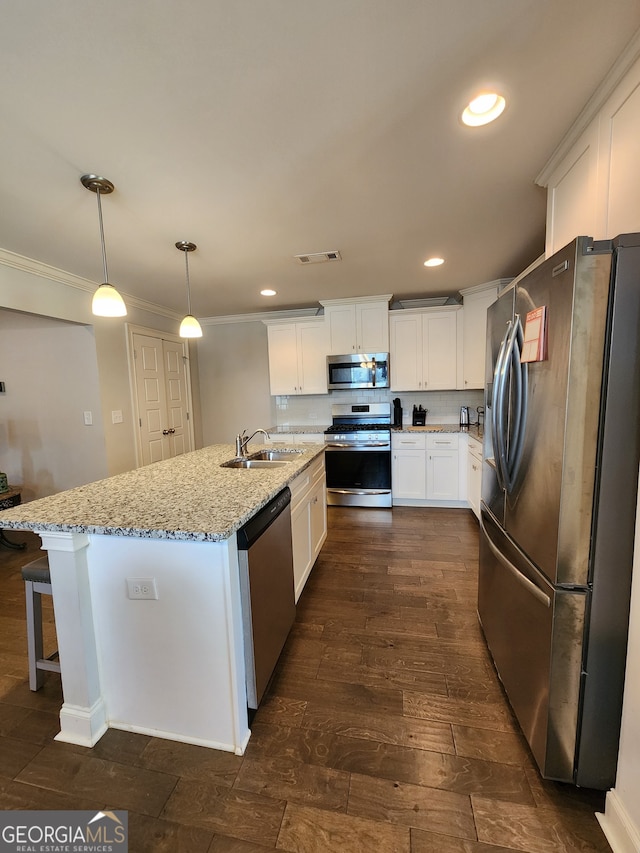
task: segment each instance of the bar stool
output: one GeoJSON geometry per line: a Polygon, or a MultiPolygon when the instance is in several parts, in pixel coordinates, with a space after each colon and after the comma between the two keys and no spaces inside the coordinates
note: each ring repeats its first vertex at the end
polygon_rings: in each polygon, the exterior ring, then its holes
{"type": "Polygon", "coordinates": [[[43,641],[42,604],[41,595],[52,595],[52,590],[48,557],[45,555],[25,565],[21,571],[25,584],[28,652],[29,664],[29,684],[32,691],[38,690],[43,686],[44,680],[43,670],[61,673],[57,650],[48,657],[44,659],[43,641]]]}

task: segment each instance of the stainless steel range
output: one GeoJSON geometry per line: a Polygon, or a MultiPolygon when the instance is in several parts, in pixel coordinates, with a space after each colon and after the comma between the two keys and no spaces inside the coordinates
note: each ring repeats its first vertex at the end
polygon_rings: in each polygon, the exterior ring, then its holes
{"type": "Polygon", "coordinates": [[[332,425],[325,431],[327,491],[327,504],[332,505],[371,507],[390,507],[392,503],[391,482],[391,440],[390,435],[391,405],[387,403],[366,404],[333,404],[332,409],[332,425]]]}

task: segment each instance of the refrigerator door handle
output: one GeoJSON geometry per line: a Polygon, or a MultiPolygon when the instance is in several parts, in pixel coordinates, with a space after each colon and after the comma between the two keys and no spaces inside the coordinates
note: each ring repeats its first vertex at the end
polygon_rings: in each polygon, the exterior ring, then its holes
{"type": "Polygon", "coordinates": [[[514,577],[521,585],[537,599],[548,608],[551,606],[551,599],[537,586],[520,572],[517,567],[508,560],[492,540],[485,525],[481,513],[480,526],[490,550],[499,561],[514,577]]]}
{"type": "Polygon", "coordinates": [[[513,388],[514,387],[512,416],[513,428],[511,432],[512,438],[508,452],[506,481],[507,485],[507,492],[511,492],[514,486],[522,456],[527,416],[528,384],[528,365],[521,363],[521,353],[524,339],[524,335],[520,316],[516,315],[510,342],[508,346],[508,358],[510,362],[513,388]]]}
{"type": "Polygon", "coordinates": [[[507,348],[513,321],[509,320],[505,334],[502,340],[496,361],[494,372],[494,379],[492,393],[492,415],[491,419],[492,431],[492,440],[498,485],[504,490],[507,484],[506,452],[504,422],[504,390],[506,386],[507,366],[507,348]]]}

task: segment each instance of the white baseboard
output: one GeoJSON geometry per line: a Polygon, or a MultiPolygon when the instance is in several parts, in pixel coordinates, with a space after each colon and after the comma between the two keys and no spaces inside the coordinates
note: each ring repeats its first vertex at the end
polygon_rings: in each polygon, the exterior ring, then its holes
{"type": "Polygon", "coordinates": [[[623,803],[616,793],[615,789],[611,789],[606,796],[605,812],[595,814],[614,853],[640,853],[640,828],[634,824],[623,803]]]}

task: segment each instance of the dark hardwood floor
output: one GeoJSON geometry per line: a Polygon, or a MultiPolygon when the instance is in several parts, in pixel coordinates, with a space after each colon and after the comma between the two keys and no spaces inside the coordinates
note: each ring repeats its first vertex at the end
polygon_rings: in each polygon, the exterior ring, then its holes
{"type": "MultiPolygon", "coordinates": [[[[128,809],[131,853],[257,853],[269,847],[292,853],[556,853],[610,851],[593,813],[604,808],[603,794],[542,781],[511,714],[485,648],[475,613],[478,529],[473,514],[464,510],[424,509],[365,510],[329,508],[329,536],[298,605],[297,619],[266,697],[253,722],[251,739],[244,757],[110,729],[93,750],[55,742],[61,696],[59,676],[50,674],[43,689],[33,694],[28,687],[21,565],[38,555],[39,539],[29,534],[11,534],[30,543],[27,552],[0,551],[0,809],[128,809]]],[[[49,643],[55,644],[50,607],[49,643]]]]}

